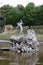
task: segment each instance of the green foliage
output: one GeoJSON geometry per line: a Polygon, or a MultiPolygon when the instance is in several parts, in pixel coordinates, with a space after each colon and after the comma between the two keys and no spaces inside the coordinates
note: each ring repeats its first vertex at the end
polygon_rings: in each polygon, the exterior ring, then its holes
{"type": "Polygon", "coordinates": [[[10,6],[8,5],[4,5],[4,6],[0,8],[0,12],[6,19],[6,24],[10,24],[14,26],[18,25],[17,24],[17,21],[18,23],[21,18],[23,21],[23,25],[28,26],[26,25],[30,26],[33,25],[31,26],[36,25],[43,25],[43,5],[38,6],[36,7],[34,3],[31,2],[30,4],[29,2],[25,8],[24,6],[20,4],[15,7],[10,6]]]}
{"type": "Polygon", "coordinates": [[[43,5],[42,5],[40,6],[39,6],[38,10],[38,14],[37,14],[39,19],[38,19],[41,26],[43,23],[43,5]]]}
{"type": "Polygon", "coordinates": [[[25,12],[28,23],[28,25],[34,25],[35,22],[34,21],[36,10],[34,3],[29,3],[25,8],[25,12]]]}
{"type": "Polygon", "coordinates": [[[20,16],[19,11],[17,8],[12,8],[9,12],[8,16],[7,17],[7,24],[11,24],[15,26],[19,18],[19,14],[20,16]]]}

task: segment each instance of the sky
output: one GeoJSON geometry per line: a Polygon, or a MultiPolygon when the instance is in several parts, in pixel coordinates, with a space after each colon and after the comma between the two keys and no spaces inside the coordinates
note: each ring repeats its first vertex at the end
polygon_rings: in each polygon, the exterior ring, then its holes
{"type": "Polygon", "coordinates": [[[23,4],[21,5],[26,6],[28,3],[33,2],[35,5],[36,6],[42,5],[43,4],[43,0],[0,0],[0,7],[4,5],[7,5],[8,4],[15,7],[16,6],[19,4],[23,4]]]}

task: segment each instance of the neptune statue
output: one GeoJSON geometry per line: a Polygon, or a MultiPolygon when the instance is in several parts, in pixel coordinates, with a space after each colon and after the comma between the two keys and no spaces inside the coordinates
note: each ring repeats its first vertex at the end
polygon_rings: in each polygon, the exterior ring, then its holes
{"type": "Polygon", "coordinates": [[[19,26],[20,30],[20,34],[23,34],[23,30],[22,23],[23,25],[22,18],[18,24],[17,22],[17,29],[19,26]]]}

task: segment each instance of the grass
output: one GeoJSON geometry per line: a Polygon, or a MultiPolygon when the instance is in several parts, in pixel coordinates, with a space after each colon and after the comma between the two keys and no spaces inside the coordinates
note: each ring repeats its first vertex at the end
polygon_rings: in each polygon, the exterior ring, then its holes
{"type": "Polygon", "coordinates": [[[37,39],[39,42],[43,42],[43,34],[36,34],[37,39]]]}
{"type": "MultiPolygon", "coordinates": [[[[43,42],[43,26],[31,26],[31,29],[34,29],[36,33],[36,36],[38,40],[38,41],[42,42],[41,41],[43,42]]],[[[10,40],[10,38],[13,34],[14,35],[18,36],[18,32],[17,29],[15,33],[4,34],[0,34],[0,40],[10,40]]],[[[28,26],[24,26],[23,29],[25,34],[28,32],[26,31],[30,28],[28,26]]],[[[11,30],[11,32],[12,32],[12,31],[11,30]]]]}
{"type": "Polygon", "coordinates": [[[42,34],[43,32],[43,26],[31,26],[31,29],[34,29],[37,34],[42,34]]]}
{"type": "MultiPolygon", "coordinates": [[[[0,40],[10,40],[10,38],[12,35],[17,36],[19,35],[17,34],[6,34],[2,35],[1,33],[0,38],[0,40]]],[[[43,42],[43,34],[36,34],[36,36],[38,40],[38,41],[43,42]]]]}
{"type": "Polygon", "coordinates": [[[17,35],[19,34],[10,33],[8,34],[0,34],[0,40],[10,40],[10,37],[14,35],[18,36],[17,35]]]}

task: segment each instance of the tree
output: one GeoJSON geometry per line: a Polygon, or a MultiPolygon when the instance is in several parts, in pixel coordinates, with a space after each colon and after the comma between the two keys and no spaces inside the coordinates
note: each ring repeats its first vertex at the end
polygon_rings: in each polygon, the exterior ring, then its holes
{"type": "Polygon", "coordinates": [[[9,12],[10,11],[12,7],[8,5],[3,5],[5,6],[2,6],[0,10],[1,10],[1,14],[4,15],[2,16],[6,18],[6,22],[7,24],[7,19],[9,12]]]}
{"type": "Polygon", "coordinates": [[[4,17],[6,18],[6,24],[10,24],[14,26],[16,26],[17,22],[19,22],[20,19],[24,20],[23,21],[23,25],[27,26],[28,25],[30,29],[31,24],[32,25],[42,25],[43,23],[43,5],[38,6],[36,7],[34,3],[30,2],[32,3],[28,3],[26,7],[22,6],[24,5],[19,4],[15,7],[13,7],[8,5],[4,5],[4,6],[0,8],[0,12],[3,16],[4,17]]]}
{"type": "Polygon", "coordinates": [[[34,3],[29,3],[25,8],[25,13],[27,22],[27,26],[28,24],[30,29],[30,25],[34,25],[35,24],[34,17],[36,14],[36,9],[34,3]]]}
{"type": "Polygon", "coordinates": [[[17,5],[17,7],[12,7],[8,5],[3,5],[5,6],[1,7],[1,12],[4,17],[6,17],[6,24],[13,24],[11,25],[15,26],[19,20],[23,18],[23,11],[24,7],[21,5],[17,5]]]}
{"type": "Polygon", "coordinates": [[[12,24],[13,26],[17,26],[16,25],[19,19],[20,15],[19,11],[17,7],[13,8],[10,9],[12,10],[10,10],[8,15],[7,18],[7,24],[12,24]]]}
{"type": "Polygon", "coordinates": [[[20,4],[18,4],[17,7],[18,9],[23,11],[24,10],[24,6],[20,4]]]}
{"type": "Polygon", "coordinates": [[[37,14],[38,25],[43,25],[43,5],[41,5],[38,7],[37,14]]]}

